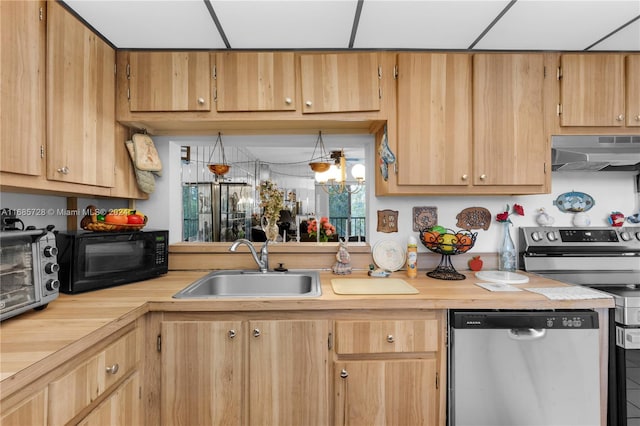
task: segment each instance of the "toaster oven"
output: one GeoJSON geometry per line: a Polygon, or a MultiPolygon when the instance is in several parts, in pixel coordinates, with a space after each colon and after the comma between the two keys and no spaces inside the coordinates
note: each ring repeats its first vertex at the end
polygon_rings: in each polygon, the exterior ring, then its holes
{"type": "Polygon", "coordinates": [[[0,232],[0,321],[33,309],[39,310],[44,308],[59,295],[59,287],[56,239],[49,226],[47,230],[4,231],[0,232]]]}

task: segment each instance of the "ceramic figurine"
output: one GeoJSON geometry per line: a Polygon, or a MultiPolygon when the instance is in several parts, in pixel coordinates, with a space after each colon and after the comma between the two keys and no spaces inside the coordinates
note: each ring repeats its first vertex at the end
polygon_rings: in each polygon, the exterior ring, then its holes
{"type": "Polygon", "coordinates": [[[589,226],[591,222],[589,217],[587,213],[583,212],[579,212],[574,215],[573,221],[573,225],[577,227],[585,227],[589,226]]]}
{"type": "Polygon", "coordinates": [[[350,263],[350,256],[347,250],[345,242],[340,242],[338,251],[336,254],[336,262],[332,268],[334,274],[343,275],[351,274],[352,270],[350,263]]]}
{"type": "Polygon", "coordinates": [[[625,218],[623,214],[621,212],[617,211],[613,211],[610,215],[608,219],[609,224],[612,226],[616,227],[620,227],[624,224],[625,218]]]}
{"type": "Polygon", "coordinates": [[[540,208],[538,214],[536,218],[536,222],[541,226],[550,226],[554,223],[555,219],[547,213],[546,213],[544,208],[540,208]]]}

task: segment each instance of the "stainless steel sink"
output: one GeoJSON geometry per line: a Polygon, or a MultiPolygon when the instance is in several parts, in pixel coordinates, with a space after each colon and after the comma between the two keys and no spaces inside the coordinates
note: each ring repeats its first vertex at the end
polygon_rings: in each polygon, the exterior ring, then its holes
{"type": "Polygon", "coordinates": [[[215,271],[194,282],[173,296],[173,298],[186,299],[219,298],[266,297],[272,298],[283,297],[317,297],[322,295],[318,271],[276,272],[268,272],[264,273],[256,271],[236,270],[226,270],[224,271],[215,271]]]}

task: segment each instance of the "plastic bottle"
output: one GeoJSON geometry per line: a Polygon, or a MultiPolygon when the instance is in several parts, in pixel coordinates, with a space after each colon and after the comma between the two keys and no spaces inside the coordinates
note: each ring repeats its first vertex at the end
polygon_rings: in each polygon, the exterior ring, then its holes
{"type": "Polygon", "coordinates": [[[407,261],[406,265],[407,267],[407,275],[409,278],[413,278],[417,277],[418,272],[417,261],[417,241],[415,237],[411,236],[408,238],[407,253],[407,261]]]}

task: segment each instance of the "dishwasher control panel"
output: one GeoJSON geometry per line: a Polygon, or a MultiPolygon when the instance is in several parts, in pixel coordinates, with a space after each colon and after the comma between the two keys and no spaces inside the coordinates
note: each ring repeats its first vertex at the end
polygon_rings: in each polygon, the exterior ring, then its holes
{"type": "Polygon", "coordinates": [[[588,310],[567,310],[555,311],[451,311],[450,321],[451,327],[459,329],[508,329],[521,328],[544,329],[599,329],[598,316],[596,312],[588,310]]]}

